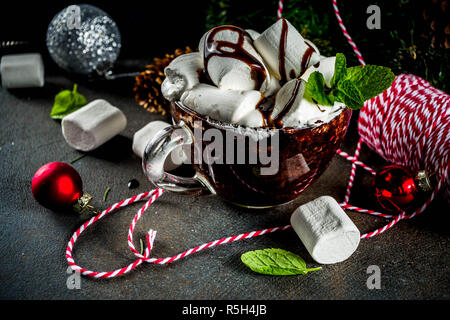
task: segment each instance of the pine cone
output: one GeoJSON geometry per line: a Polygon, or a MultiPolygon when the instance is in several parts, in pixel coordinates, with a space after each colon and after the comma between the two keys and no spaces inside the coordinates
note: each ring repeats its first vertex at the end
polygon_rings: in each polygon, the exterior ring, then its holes
{"type": "Polygon", "coordinates": [[[144,107],[147,110],[151,112],[156,112],[165,115],[169,107],[169,102],[165,99],[161,93],[161,85],[165,77],[164,72],[165,67],[175,58],[183,54],[193,52],[190,47],[186,46],[185,49],[176,49],[173,54],[167,54],[162,58],[154,58],[152,64],[146,66],[146,70],[142,72],[136,77],[133,91],[135,94],[135,98],[139,105],[144,107]]]}

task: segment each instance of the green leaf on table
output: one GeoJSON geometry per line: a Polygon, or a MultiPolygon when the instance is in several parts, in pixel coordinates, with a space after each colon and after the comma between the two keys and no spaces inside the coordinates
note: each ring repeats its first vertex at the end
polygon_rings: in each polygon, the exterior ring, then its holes
{"type": "Polygon", "coordinates": [[[325,93],[325,82],[322,73],[315,71],[310,75],[307,84],[306,82],[305,96],[314,102],[321,105],[332,106],[335,100],[333,95],[325,93]]]}
{"type": "Polygon", "coordinates": [[[107,196],[109,192],[111,189],[110,187],[107,187],[104,193],[103,200],[104,201],[106,201],[107,196]]]}
{"type": "Polygon", "coordinates": [[[87,104],[86,98],[81,94],[77,92],[77,84],[74,84],[73,91],[68,90],[64,90],[58,93],[55,97],[55,101],[52,109],[50,115],[51,118],[56,119],[62,119],[69,114],[77,110],[87,104]]]}
{"type": "Polygon", "coordinates": [[[306,263],[301,257],[291,252],[282,249],[270,248],[271,249],[256,250],[247,252],[241,255],[241,259],[243,263],[255,272],[268,275],[291,275],[306,274],[312,271],[320,270],[322,268],[306,268],[306,263]]]}

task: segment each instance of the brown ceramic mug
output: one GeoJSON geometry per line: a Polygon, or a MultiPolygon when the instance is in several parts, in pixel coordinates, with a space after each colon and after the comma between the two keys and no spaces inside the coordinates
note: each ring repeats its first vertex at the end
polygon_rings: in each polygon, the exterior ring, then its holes
{"type": "Polygon", "coordinates": [[[331,161],[344,138],[353,112],[347,108],[332,120],[317,127],[304,129],[292,128],[248,128],[221,122],[199,114],[185,106],[180,102],[173,102],[169,108],[175,124],[162,130],[147,145],[143,159],[143,170],[152,184],[165,190],[187,194],[216,194],[223,199],[237,205],[249,208],[265,208],[288,203],[296,198],[323,173],[331,161]],[[164,171],[164,162],[171,152],[182,145],[196,173],[190,178],[177,176],[164,171]],[[225,139],[203,139],[207,136],[211,138],[211,132],[222,135],[225,139]],[[208,148],[218,150],[222,147],[221,154],[208,153],[208,148]],[[272,163],[267,163],[267,157],[263,159],[263,154],[271,156],[272,163]],[[245,152],[245,162],[240,158],[245,152]],[[216,157],[212,162],[207,156],[216,157]]]}

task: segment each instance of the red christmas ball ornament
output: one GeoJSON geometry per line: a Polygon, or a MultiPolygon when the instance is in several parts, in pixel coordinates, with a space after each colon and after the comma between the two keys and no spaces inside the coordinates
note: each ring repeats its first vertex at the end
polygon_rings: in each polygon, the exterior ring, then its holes
{"type": "Polygon", "coordinates": [[[42,205],[48,208],[57,210],[69,208],[75,206],[75,210],[81,205],[86,202],[85,196],[89,197],[89,195],[83,193],[81,177],[75,169],[68,164],[60,162],[52,162],[44,165],[37,170],[33,177],[31,187],[34,198],[42,205]]]}
{"type": "Polygon", "coordinates": [[[429,192],[432,188],[432,184],[430,180],[430,176],[424,171],[420,171],[415,174],[407,168],[399,165],[390,165],[381,169],[375,176],[373,183],[375,195],[380,205],[386,210],[392,212],[399,212],[406,211],[411,208],[420,201],[424,193],[429,192]]]}

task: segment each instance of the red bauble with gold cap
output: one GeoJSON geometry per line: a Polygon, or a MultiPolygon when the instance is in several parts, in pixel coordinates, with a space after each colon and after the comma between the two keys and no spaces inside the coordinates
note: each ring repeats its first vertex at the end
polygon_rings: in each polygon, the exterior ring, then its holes
{"type": "Polygon", "coordinates": [[[82,181],[80,176],[74,168],[68,164],[61,162],[52,162],[44,165],[37,170],[32,180],[32,185],[31,187],[34,198],[42,205],[51,209],[58,210],[70,208],[77,203],[79,199],[83,196],[82,181]]]}
{"type": "Polygon", "coordinates": [[[378,171],[373,180],[374,192],[379,204],[386,210],[392,212],[399,212],[411,210],[420,203],[420,199],[428,192],[432,189],[432,180],[430,180],[431,175],[429,175],[424,170],[414,173],[409,169],[403,166],[397,165],[389,165],[378,171]]]}

